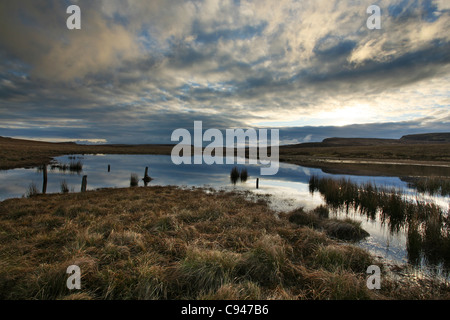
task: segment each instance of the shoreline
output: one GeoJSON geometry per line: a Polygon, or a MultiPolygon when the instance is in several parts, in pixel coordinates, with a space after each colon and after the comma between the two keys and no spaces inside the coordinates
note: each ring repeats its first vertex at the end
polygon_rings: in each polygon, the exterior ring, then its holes
{"type": "MultiPolygon", "coordinates": [[[[446,176],[450,177],[450,162],[439,161],[405,160],[400,159],[392,161],[393,160],[365,158],[356,158],[308,157],[297,157],[295,158],[285,157],[282,153],[279,160],[280,164],[288,164],[321,169],[326,173],[333,173],[363,175],[375,175],[398,176],[399,171],[397,169],[406,169],[403,175],[420,176],[446,176]],[[428,170],[422,174],[417,174],[416,168],[427,168],[428,170]]],[[[160,150],[148,150],[140,151],[131,149],[127,150],[104,150],[96,152],[93,150],[77,150],[58,152],[45,155],[40,155],[38,160],[34,159],[21,159],[8,164],[0,164],[0,171],[4,171],[18,169],[25,169],[36,168],[43,165],[50,165],[56,157],[68,155],[96,155],[100,154],[133,155],[162,155],[171,156],[166,146],[162,146],[160,150]]]]}
{"type": "MultiPolygon", "coordinates": [[[[325,173],[335,173],[363,175],[410,176],[441,176],[450,177],[450,143],[440,144],[433,144],[429,144],[359,146],[317,147],[304,147],[280,146],[279,153],[279,162],[282,163],[322,169],[325,173]]],[[[99,154],[160,155],[170,155],[175,145],[81,145],[73,143],[55,143],[24,140],[0,137],[0,170],[8,170],[22,168],[35,168],[52,162],[55,157],[67,155],[99,154]]]]}
{"type": "MultiPolygon", "coordinates": [[[[286,158],[281,155],[278,163],[283,164],[296,165],[304,167],[322,169],[324,173],[381,176],[412,176],[416,177],[429,176],[439,176],[450,177],[450,163],[441,161],[400,160],[391,161],[384,159],[365,159],[351,158],[345,159],[339,158],[316,158],[312,157],[298,158],[286,158]],[[418,172],[418,168],[423,169],[418,172]]],[[[127,151],[121,152],[114,150],[110,152],[77,152],[75,149],[74,152],[67,152],[57,153],[53,155],[41,156],[39,160],[34,160],[18,161],[14,164],[4,165],[0,165],[0,171],[5,171],[17,169],[29,169],[36,168],[43,165],[49,165],[54,162],[55,158],[67,155],[97,155],[101,154],[116,155],[157,155],[170,156],[170,153],[165,150],[161,152],[156,151],[148,152],[127,151]]]]}

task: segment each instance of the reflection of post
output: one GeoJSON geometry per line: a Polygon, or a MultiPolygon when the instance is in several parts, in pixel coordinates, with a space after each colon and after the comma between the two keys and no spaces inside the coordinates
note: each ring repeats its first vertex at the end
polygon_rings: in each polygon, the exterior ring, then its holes
{"type": "Polygon", "coordinates": [[[110,172],[111,167],[112,166],[108,165],[108,172],[110,172]]]}
{"type": "Polygon", "coordinates": [[[44,165],[43,170],[43,184],[42,193],[45,194],[46,194],[47,186],[47,167],[48,166],[44,165]]]}
{"type": "Polygon", "coordinates": [[[81,192],[85,192],[87,187],[87,177],[85,174],[82,179],[81,192]]]}
{"type": "Polygon", "coordinates": [[[259,189],[259,178],[257,178],[256,181],[256,189],[259,189]]]}

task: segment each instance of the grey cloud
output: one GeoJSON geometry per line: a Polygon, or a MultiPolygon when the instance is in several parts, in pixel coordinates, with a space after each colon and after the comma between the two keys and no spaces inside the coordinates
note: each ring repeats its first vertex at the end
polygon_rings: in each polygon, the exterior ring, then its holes
{"type": "MultiPolygon", "coordinates": [[[[396,96],[393,112],[409,106],[411,87],[430,88],[438,78],[441,92],[450,71],[450,37],[443,30],[450,28],[450,13],[427,1],[383,1],[383,30],[369,31],[365,27],[367,1],[344,2],[340,1],[257,1],[146,1],[78,1],[83,13],[82,30],[76,34],[65,29],[66,12],[63,2],[34,0],[15,1],[5,0],[0,3],[0,130],[9,135],[17,131],[7,127],[8,121],[28,123],[31,128],[17,133],[104,138],[109,141],[132,142],[137,135],[146,141],[164,140],[171,129],[205,119],[211,127],[248,126],[252,123],[268,121],[278,116],[287,120],[294,116],[311,114],[345,105],[348,101],[371,102],[374,97],[396,96]],[[53,125],[59,119],[74,119],[83,124],[84,129],[68,126],[66,131],[53,125]],[[48,126],[38,120],[48,118],[48,126]]],[[[312,127],[312,133],[287,128],[290,139],[325,137],[312,127]]],[[[443,116],[448,113],[448,97],[435,97],[443,116]]],[[[420,126],[430,129],[434,126],[420,122],[405,122],[401,128],[420,126]]],[[[372,132],[384,132],[386,117],[380,114],[381,127],[370,125],[372,132]]],[[[408,111],[416,117],[437,112],[431,108],[424,111],[408,111]]],[[[329,134],[341,132],[339,128],[329,128],[329,134]]],[[[429,101],[428,97],[419,96],[422,100],[416,103],[429,101]]],[[[357,131],[365,134],[365,125],[357,131]]]]}

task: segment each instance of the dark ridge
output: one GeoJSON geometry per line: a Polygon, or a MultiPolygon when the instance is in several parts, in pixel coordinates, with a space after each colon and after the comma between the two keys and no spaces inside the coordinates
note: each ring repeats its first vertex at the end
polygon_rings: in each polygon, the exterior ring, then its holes
{"type": "Polygon", "coordinates": [[[341,138],[339,137],[327,138],[320,142],[303,143],[283,146],[284,147],[306,148],[323,147],[334,147],[357,146],[394,145],[403,144],[446,143],[450,143],[450,133],[428,133],[426,134],[422,134],[406,135],[398,139],[365,138],[341,138]]]}
{"type": "Polygon", "coordinates": [[[421,134],[407,135],[403,136],[400,140],[410,142],[410,141],[425,142],[450,142],[450,132],[446,133],[433,133],[421,134]]]}

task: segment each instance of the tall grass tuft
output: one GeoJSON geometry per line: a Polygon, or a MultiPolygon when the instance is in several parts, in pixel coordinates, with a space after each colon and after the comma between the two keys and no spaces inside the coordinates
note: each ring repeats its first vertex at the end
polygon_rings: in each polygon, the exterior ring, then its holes
{"type": "Polygon", "coordinates": [[[327,234],[328,235],[334,238],[347,241],[358,241],[363,239],[369,236],[370,234],[364,230],[361,226],[361,222],[355,221],[349,218],[343,220],[337,219],[324,220],[323,227],[327,234]]]}
{"type": "Polygon", "coordinates": [[[198,248],[188,249],[185,259],[179,264],[179,271],[181,272],[182,278],[186,280],[185,287],[188,294],[195,292],[202,292],[206,293],[213,292],[220,288],[223,284],[231,282],[234,278],[237,265],[241,259],[240,255],[229,251],[207,250],[201,250],[198,248]]]}
{"type": "Polygon", "coordinates": [[[62,182],[61,180],[60,187],[62,193],[67,193],[69,192],[69,188],[67,183],[64,179],[62,182]]]}
{"type": "Polygon", "coordinates": [[[237,167],[235,167],[231,170],[230,175],[230,179],[233,184],[237,184],[236,183],[238,180],[240,176],[240,175],[239,171],[237,167]]]}
{"type": "Polygon", "coordinates": [[[334,219],[328,219],[328,211],[322,206],[321,206],[310,212],[306,212],[301,208],[295,210],[289,214],[288,219],[290,222],[300,226],[304,226],[323,230],[328,235],[334,238],[347,241],[358,241],[370,235],[361,226],[361,222],[354,221],[348,218],[344,220],[334,219]]]}
{"type": "Polygon", "coordinates": [[[328,245],[324,246],[322,245],[318,247],[313,256],[312,263],[316,268],[323,268],[330,271],[346,270],[361,274],[365,272],[368,266],[372,265],[374,262],[372,257],[364,250],[358,247],[339,245],[328,245]]]}
{"type": "Polygon", "coordinates": [[[39,194],[40,192],[38,188],[34,182],[30,183],[27,189],[26,196],[29,198],[33,197],[39,194]]]}
{"type": "Polygon", "coordinates": [[[322,218],[329,218],[329,210],[326,206],[322,205],[321,205],[317,207],[312,211],[315,213],[315,214],[322,218]]]}
{"type": "Polygon", "coordinates": [[[262,284],[272,286],[281,285],[285,279],[285,275],[289,274],[289,272],[284,272],[289,268],[290,264],[288,257],[292,249],[279,235],[265,235],[257,241],[252,249],[246,255],[240,266],[241,273],[244,272],[251,281],[262,284]]]}
{"type": "Polygon", "coordinates": [[[242,168],[244,169],[241,169],[240,174],[240,181],[242,182],[246,182],[248,178],[248,172],[246,168],[242,168]]]}
{"type": "Polygon", "coordinates": [[[69,165],[69,171],[72,172],[81,173],[83,170],[83,163],[79,160],[77,161],[71,161],[69,165]]]}
{"type": "Polygon", "coordinates": [[[139,178],[137,174],[133,173],[132,175],[131,173],[130,180],[130,187],[137,187],[139,182],[139,178]]]}
{"type": "Polygon", "coordinates": [[[450,194],[450,178],[430,177],[425,178],[410,178],[408,182],[408,186],[414,188],[418,191],[422,193],[428,193],[432,195],[436,195],[449,196],[450,194]]]}

